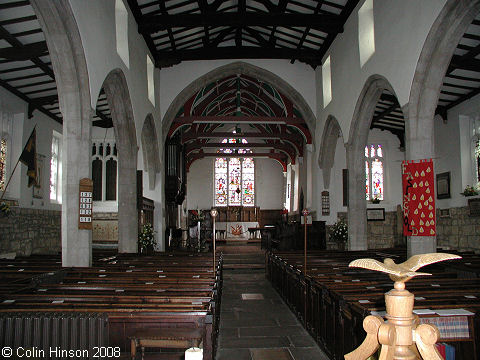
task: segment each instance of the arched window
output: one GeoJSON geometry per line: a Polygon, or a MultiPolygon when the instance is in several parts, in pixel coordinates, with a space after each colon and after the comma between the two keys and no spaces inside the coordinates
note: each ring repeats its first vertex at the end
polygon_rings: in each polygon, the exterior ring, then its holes
{"type": "Polygon", "coordinates": [[[50,199],[52,202],[61,203],[62,201],[61,186],[62,170],[62,166],[61,145],[62,135],[54,131],[52,135],[51,157],[50,164],[50,199]]]}
{"type": "MultiPolygon", "coordinates": [[[[215,189],[214,206],[255,206],[255,164],[253,158],[230,157],[228,158],[216,158],[215,165],[215,177],[214,183],[215,189]]],[[[218,153],[231,154],[247,154],[253,152],[249,149],[220,149],[218,153]]],[[[221,143],[242,144],[247,144],[246,139],[224,139],[221,143]]]]}
{"type": "Polygon", "coordinates": [[[478,188],[480,184],[480,138],[476,135],[475,135],[472,140],[473,146],[473,166],[474,176],[473,185],[477,187],[478,188]]]}
{"type": "Polygon", "coordinates": [[[92,169],[93,191],[93,201],[116,201],[117,197],[117,151],[116,144],[112,142],[113,143],[94,142],[92,145],[92,169]]]}
{"type": "Polygon", "coordinates": [[[0,140],[0,189],[3,193],[4,189],[5,191],[7,173],[6,169],[7,163],[7,139],[3,136],[0,140]]]}
{"type": "Polygon", "coordinates": [[[378,199],[379,200],[384,200],[384,153],[382,145],[378,144],[370,144],[365,147],[365,163],[366,185],[366,200],[378,199]]]}

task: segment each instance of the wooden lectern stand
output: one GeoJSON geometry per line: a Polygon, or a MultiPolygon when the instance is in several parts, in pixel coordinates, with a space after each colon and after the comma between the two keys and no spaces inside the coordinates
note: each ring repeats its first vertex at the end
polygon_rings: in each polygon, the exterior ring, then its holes
{"type": "Polygon", "coordinates": [[[379,316],[368,316],[364,319],[363,326],[368,335],[360,346],[352,352],[344,356],[345,360],[365,360],[376,352],[381,345],[381,351],[379,360],[414,360],[418,359],[429,360],[444,360],[436,349],[435,344],[439,338],[439,331],[435,326],[428,324],[419,324],[418,316],[413,315],[414,295],[405,289],[405,282],[418,275],[432,275],[427,273],[419,273],[415,272],[422,266],[441,261],[460,258],[456,255],[440,253],[432,253],[413,256],[403,264],[396,264],[390,259],[385,259],[384,263],[371,259],[359,259],[350,263],[349,267],[359,267],[390,274],[390,278],[395,281],[394,288],[385,294],[387,323],[379,316]]]}

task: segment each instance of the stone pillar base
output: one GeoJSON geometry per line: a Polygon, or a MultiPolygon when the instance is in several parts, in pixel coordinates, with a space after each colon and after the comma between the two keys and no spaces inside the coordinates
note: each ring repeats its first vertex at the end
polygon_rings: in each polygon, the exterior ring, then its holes
{"type": "Polygon", "coordinates": [[[432,253],[436,252],[436,237],[417,236],[413,237],[407,237],[407,259],[414,255],[428,253],[432,253]]]}

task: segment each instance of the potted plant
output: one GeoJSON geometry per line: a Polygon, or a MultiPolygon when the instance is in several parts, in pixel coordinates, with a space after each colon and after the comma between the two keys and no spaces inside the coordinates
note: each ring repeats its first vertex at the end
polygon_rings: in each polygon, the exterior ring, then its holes
{"type": "Polygon", "coordinates": [[[9,204],[3,201],[3,202],[0,203],[0,208],[1,216],[4,217],[8,217],[11,211],[9,204]]]}
{"type": "Polygon", "coordinates": [[[342,220],[339,220],[331,226],[329,234],[330,234],[330,240],[338,244],[339,249],[344,248],[344,247],[348,240],[348,227],[346,223],[342,220]]]}
{"type": "Polygon", "coordinates": [[[479,194],[477,189],[469,185],[467,185],[463,192],[459,194],[466,196],[465,197],[477,195],[479,194]]]}
{"type": "Polygon", "coordinates": [[[371,199],[371,203],[374,204],[379,204],[381,200],[378,195],[376,195],[371,199]]]}
{"type": "Polygon", "coordinates": [[[154,234],[156,233],[153,229],[152,225],[149,223],[147,223],[142,226],[142,229],[139,235],[139,239],[138,240],[141,254],[142,253],[147,253],[147,251],[152,250],[155,242],[154,241],[154,234]]]}

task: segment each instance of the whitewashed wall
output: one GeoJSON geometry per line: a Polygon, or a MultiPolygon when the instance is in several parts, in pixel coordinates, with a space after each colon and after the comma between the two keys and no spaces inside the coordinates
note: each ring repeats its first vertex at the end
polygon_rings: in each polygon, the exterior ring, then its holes
{"type": "MultiPolygon", "coordinates": [[[[397,205],[402,205],[402,185],[401,164],[405,157],[405,152],[399,151],[400,141],[396,136],[387,131],[382,131],[377,129],[370,130],[368,139],[369,143],[375,143],[382,144],[384,149],[385,165],[384,169],[385,173],[384,182],[385,180],[385,200],[381,202],[381,207],[385,207],[385,211],[396,211],[397,205]]],[[[377,207],[379,206],[368,203],[367,207],[377,207]]]]}
{"type": "MultiPolygon", "coordinates": [[[[160,78],[158,69],[154,70],[155,84],[155,107],[148,99],[146,58],[148,50],[143,38],[138,32],[138,27],[126,1],[124,1],[128,14],[129,64],[128,69],[116,52],[115,11],[115,0],[95,1],[69,0],[79,29],[84,49],[89,76],[92,109],[95,108],[100,90],[107,75],[114,69],[118,68],[122,70],[125,75],[131,100],[135,122],[138,151],[138,169],[144,170],[144,166],[141,146],[141,132],[146,116],[151,113],[155,121],[155,125],[159,142],[160,159],[163,159],[163,145],[161,141],[162,137],[160,121],[160,102],[159,98],[160,78]]],[[[148,181],[148,176],[144,176],[144,196],[152,199],[155,203],[155,227],[160,230],[156,233],[163,250],[164,236],[163,226],[164,222],[163,205],[163,180],[161,174],[157,174],[155,191],[149,190],[148,181]]]]}
{"type": "Polygon", "coordinates": [[[10,175],[35,125],[36,125],[36,148],[37,154],[43,155],[43,175],[41,181],[41,189],[42,199],[37,198],[33,198],[33,189],[28,187],[27,167],[23,164],[19,163],[6,192],[5,198],[18,200],[20,207],[36,209],[53,210],[61,210],[61,205],[51,202],[49,193],[50,173],[51,145],[53,130],[62,133],[62,126],[39,111],[34,111],[32,118],[28,119],[27,114],[28,108],[28,104],[14,95],[5,90],[0,88],[0,96],[2,100],[0,103],[0,112],[7,112],[13,114],[14,127],[12,127],[13,133],[11,136],[11,152],[7,166],[8,177],[10,175]]]}
{"type": "Polygon", "coordinates": [[[256,205],[263,209],[282,209],[283,207],[284,178],[282,166],[277,162],[271,159],[259,158],[255,160],[256,166],[255,168],[256,172],[256,205]]]}
{"type": "MultiPolygon", "coordinates": [[[[162,113],[162,119],[175,97],[186,87],[196,79],[221,66],[235,62],[239,60],[212,60],[210,61],[185,61],[179,64],[169,68],[161,69],[160,74],[161,83],[160,86],[160,106],[162,113]]],[[[258,59],[254,60],[248,59],[244,60],[240,59],[242,61],[255,65],[271,72],[283,79],[299,92],[313,111],[316,107],[315,86],[315,80],[314,71],[310,66],[303,63],[296,62],[292,64],[287,60],[266,60],[258,59]]]]}
{"type": "MultiPolygon", "coordinates": [[[[408,102],[412,83],[420,53],[430,28],[446,1],[442,0],[426,0],[421,2],[413,0],[398,1],[392,0],[374,0],[374,20],[375,52],[362,68],[360,64],[358,32],[358,10],[365,1],[360,2],[346,23],[342,34],[338,35],[325,57],[331,56],[332,100],[325,108],[323,104],[322,77],[322,68],[317,66],[316,73],[317,124],[315,135],[315,166],[318,166],[318,154],[321,146],[320,141],[326,120],[329,115],[334,116],[339,122],[345,141],[348,141],[353,114],[360,94],[368,78],[373,75],[384,76],[390,84],[402,107],[408,102]]],[[[400,162],[404,156],[398,149],[398,139],[389,133],[372,131],[370,140],[386,140],[388,144],[388,165],[386,182],[388,189],[387,199],[383,203],[387,211],[396,209],[396,205],[401,203],[401,189],[400,162]]],[[[331,202],[331,215],[326,217],[327,223],[336,221],[336,211],[347,211],[342,205],[341,168],[346,168],[344,146],[337,143],[337,148],[330,186],[331,202]]],[[[314,203],[317,207],[317,211],[321,214],[321,192],[323,188],[322,170],[315,168],[313,183],[318,185],[314,192],[314,203]]]]}
{"type": "MultiPolygon", "coordinates": [[[[274,160],[259,158],[255,159],[256,199],[256,205],[263,209],[283,209],[283,174],[281,165],[274,160]]],[[[214,198],[214,182],[213,178],[214,164],[214,158],[206,158],[195,161],[191,166],[187,176],[187,195],[186,199],[187,209],[209,209],[213,206],[214,198]]]]}
{"type": "Polygon", "coordinates": [[[467,205],[465,197],[460,194],[468,184],[470,186],[474,183],[475,175],[475,169],[473,160],[472,145],[472,137],[475,125],[475,118],[479,126],[480,114],[480,95],[477,96],[451,109],[448,113],[448,120],[445,122],[436,118],[434,131],[435,133],[435,149],[436,153],[435,166],[435,170],[436,174],[446,172],[450,172],[451,183],[450,188],[451,198],[447,199],[436,199],[436,206],[439,208],[462,207],[467,205]]]}
{"type": "MultiPolygon", "coordinates": [[[[362,0],[345,24],[344,32],[336,38],[326,56],[331,55],[332,100],[325,109],[319,105],[317,131],[321,131],[328,115],[334,115],[338,120],[345,138],[348,138],[351,123],[354,110],[361,91],[367,79],[372,75],[377,74],[386,78],[392,86],[401,106],[405,105],[408,101],[413,78],[421,50],[429,30],[444,4],[446,0],[424,0],[420,1],[412,0],[399,1],[393,0],[376,0],[374,6],[375,52],[362,68],[360,67],[358,33],[358,9],[363,3],[362,0]]],[[[317,91],[321,92],[321,75],[317,79],[317,91]]],[[[321,67],[315,70],[321,74],[321,67]]]]}
{"type": "MultiPolygon", "coordinates": [[[[381,202],[381,207],[384,207],[386,211],[395,211],[397,206],[401,204],[402,200],[402,191],[401,162],[404,158],[404,153],[399,150],[400,143],[397,137],[389,132],[372,129],[369,134],[369,143],[377,143],[383,145],[385,154],[385,200],[381,202]]],[[[316,182],[318,193],[315,198],[316,199],[317,219],[328,222],[326,224],[332,224],[337,221],[337,212],[347,212],[347,207],[343,206],[343,191],[342,170],[346,168],[346,152],[342,137],[340,137],[337,142],[335,153],[334,165],[331,172],[330,186],[328,190],[330,194],[330,216],[321,216],[321,192],[323,189],[323,182],[322,171],[319,169],[313,173],[318,182],[316,182]]],[[[378,207],[378,205],[367,203],[367,207],[378,207]]]]}
{"type": "Polygon", "coordinates": [[[317,219],[324,221],[329,225],[337,221],[337,212],[346,212],[348,208],[343,206],[343,177],[342,170],[346,168],[346,152],[342,137],[337,140],[336,150],[335,151],[334,165],[331,172],[330,186],[328,190],[330,195],[330,216],[321,216],[322,207],[321,204],[321,191],[323,191],[323,178],[321,169],[317,174],[317,185],[319,189],[317,197],[317,219]]]}

